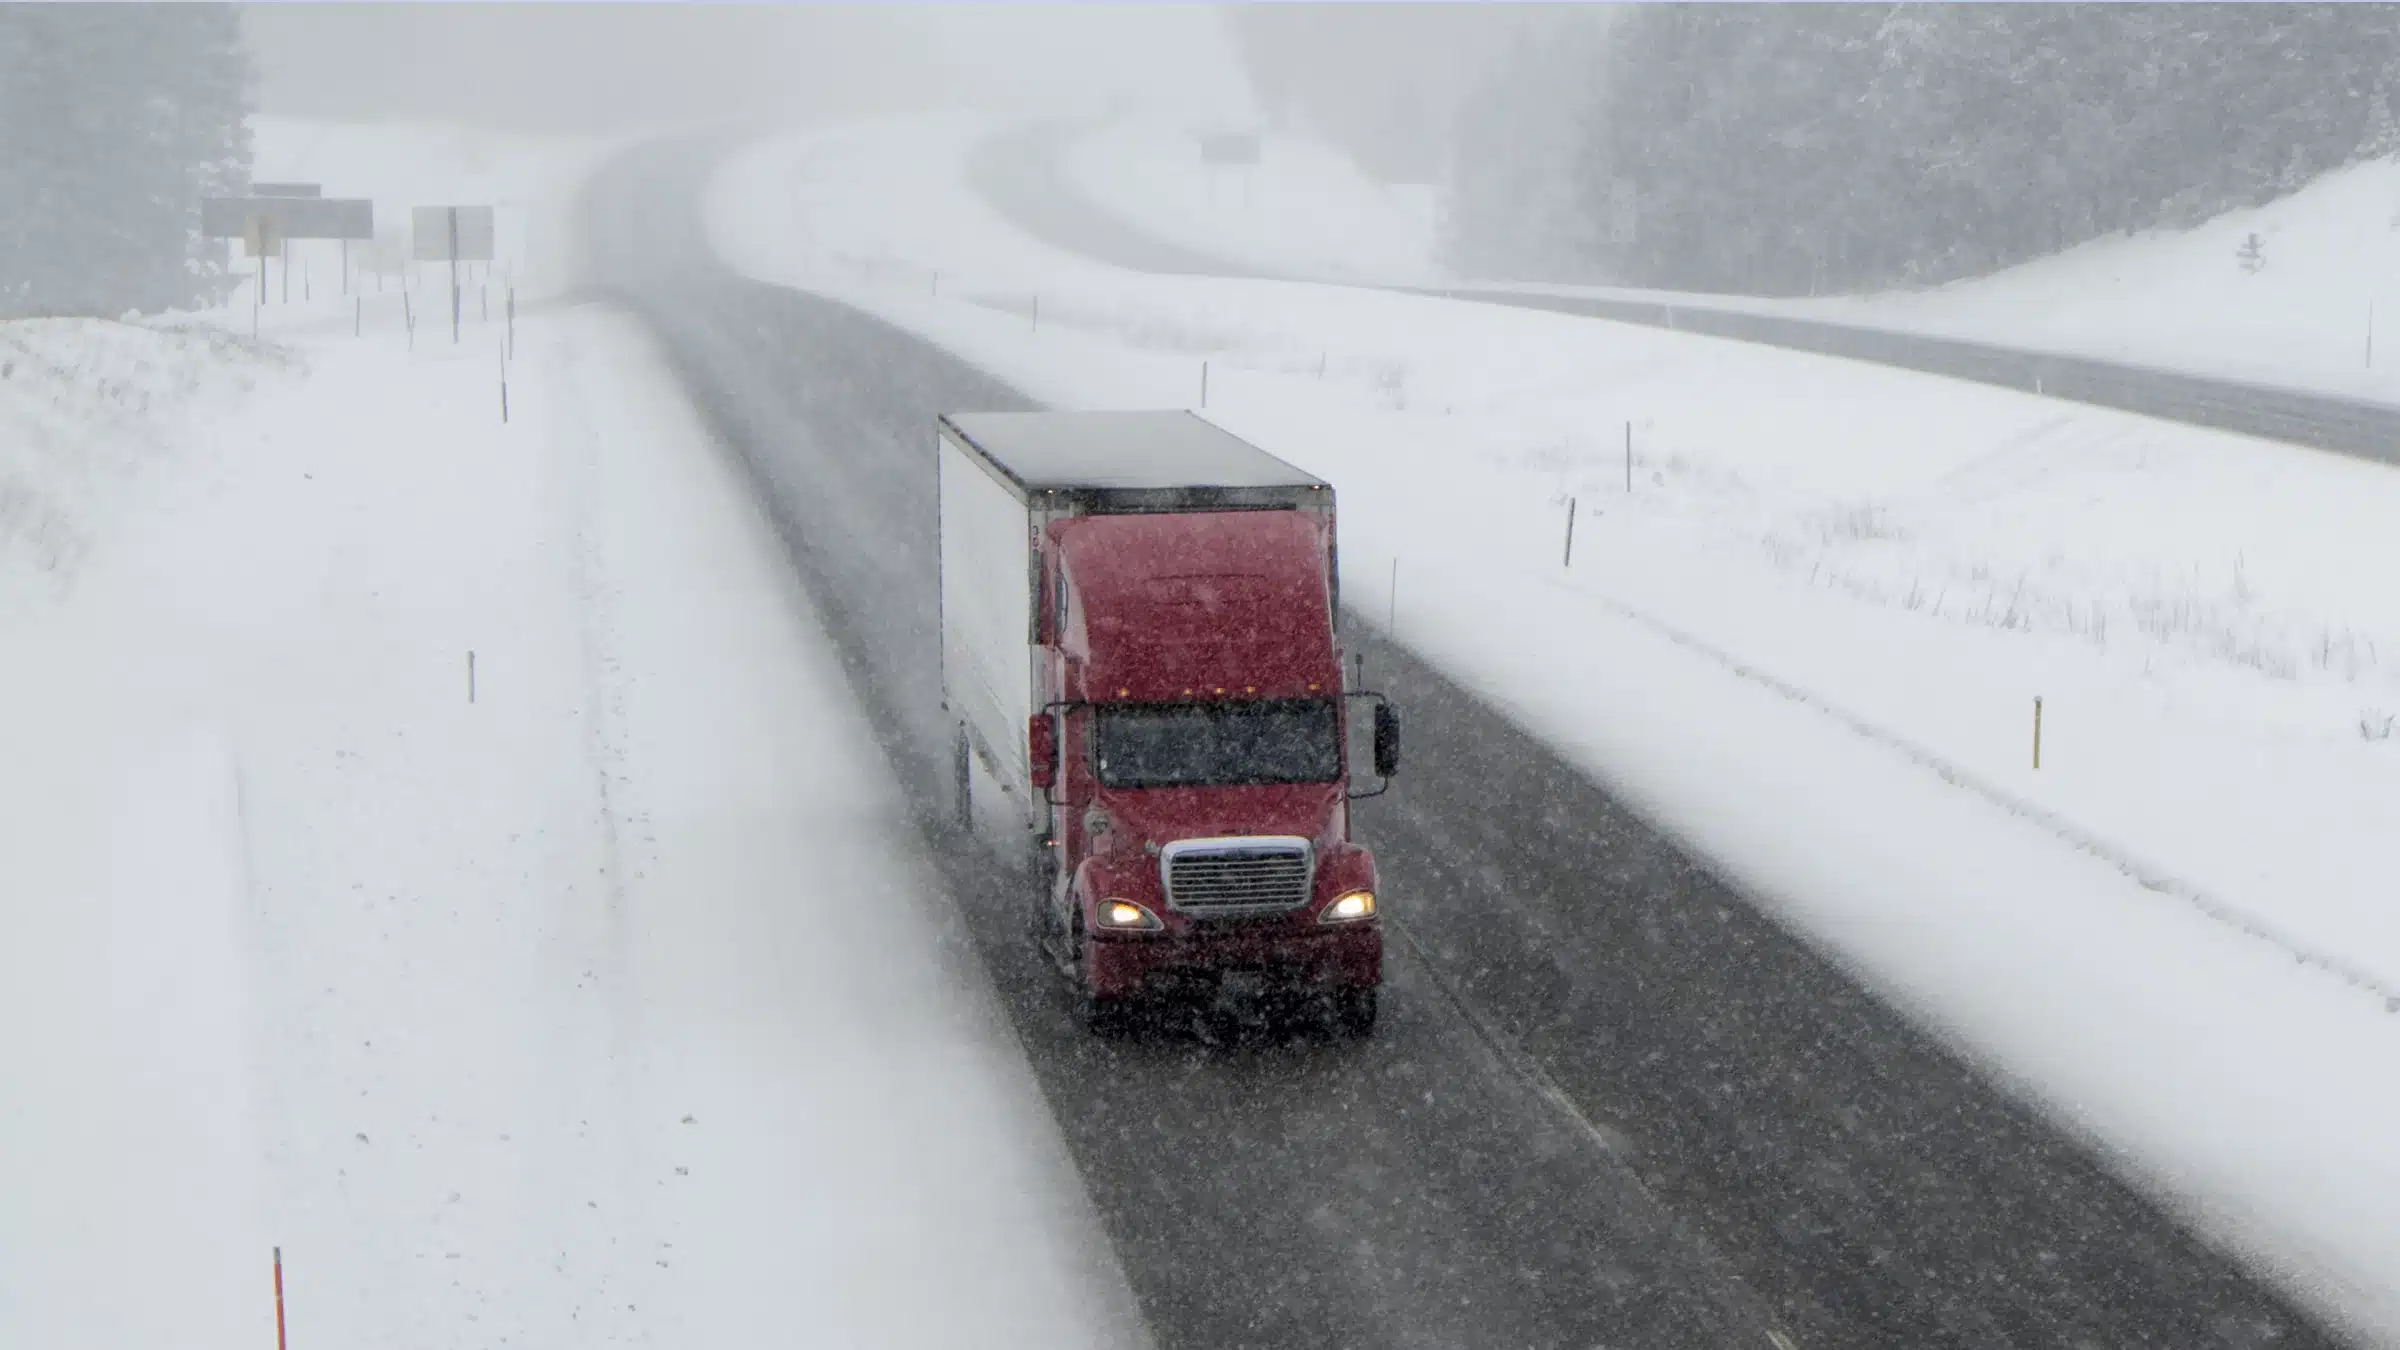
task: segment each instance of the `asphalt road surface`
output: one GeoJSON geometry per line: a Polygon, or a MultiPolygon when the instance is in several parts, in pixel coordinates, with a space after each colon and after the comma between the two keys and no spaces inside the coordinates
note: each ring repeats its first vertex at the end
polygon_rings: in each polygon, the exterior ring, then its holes
{"type": "Polygon", "coordinates": [[[1803,1347],[1848,1350],[2327,1347],[2331,1339],[1737,896],[1538,742],[1357,622],[1347,640],[1408,715],[1407,767],[1393,793],[1361,807],[1361,833],[1378,852],[1392,926],[1384,1024],[1372,1041],[1346,1042],[1313,1029],[1179,1013],[1112,1040],[1084,1033],[1028,939],[1029,887],[950,832],[943,807],[948,729],[939,707],[934,583],[933,417],[944,410],[1025,408],[1027,399],[930,346],[838,303],[732,276],[707,251],[696,215],[710,155],[688,142],[627,154],[598,177],[584,212],[593,278],[648,320],[782,533],[979,944],[1157,1339],[1165,1347],[1803,1347]]]}

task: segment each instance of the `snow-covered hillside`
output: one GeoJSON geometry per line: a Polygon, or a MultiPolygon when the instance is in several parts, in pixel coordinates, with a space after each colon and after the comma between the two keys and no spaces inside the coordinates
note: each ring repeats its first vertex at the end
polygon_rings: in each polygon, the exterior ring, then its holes
{"type": "Polygon", "coordinates": [[[1017,235],[969,190],[963,165],[990,126],[939,118],[793,136],[737,159],[718,183],[712,218],[720,249],[748,272],[844,297],[943,342],[1040,397],[1071,406],[1197,406],[1337,486],[1344,502],[1344,597],[1658,817],[1791,925],[1847,961],[2209,1230],[2334,1315],[2400,1342],[2400,1220],[2353,1199],[2400,1190],[2384,1123],[2400,1101],[2400,935],[2383,892],[2389,821],[2400,816],[2400,610],[2385,585],[2400,475],[2277,445],[1862,365],[1642,329],[1338,288],[1129,274],[1059,254],[1017,235]],[[2036,698],[2043,704],[2042,764],[2030,762],[2036,698]]]}
{"type": "Polygon", "coordinates": [[[2338,171],[2263,207],[2233,211],[2186,231],[2163,230],[2108,237],[1987,277],[1918,293],[1895,293],[1800,306],[1833,319],[1920,330],[2393,400],[2400,399],[2400,162],[2383,158],[2338,171]]]}
{"type": "Polygon", "coordinates": [[[1398,187],[1376,184],[1332,146],[1292,132],[1258,134],[1259,161],[1250,165],[1210,166],[1201,157],[1202,136],[1215,129],[1116,119],[1066,141],[1064,175],[1083,193],[1147,234],[1205,255],[1230,258],[1274,274],[1417,281],[1431,276],[1434,231],[1433,190],[1429,185],[1398,187]]]}
{"type": "MultiPolygon", "coordinates": [[[[1680,296],[1683,301],[1937,334],[2385,400],[2400,400],[2400,159],[2350,165],[2262,207],[2232,211],[2187,230],[2157,230],[2109,236],[1995,274],[1931,289],[1812,299],[1680,296]]],[[[1069,139],[1060,157],[1078,190],[1113,217],[1187,250],[1267,273],[1405,283],[1435,278],[1432,224],[1439,206],[1427,195],[1378,189],[1328,149],[1303,140],[1268,138],[1252,201],[1239,196],[1237,174],[1203,167],[1186,139],[1162,128],[1115,122],[1069,139]]],[[[1511,285],[1502,289],[1656,298],[1670,293],[1611,287],[1511,285]]]]}

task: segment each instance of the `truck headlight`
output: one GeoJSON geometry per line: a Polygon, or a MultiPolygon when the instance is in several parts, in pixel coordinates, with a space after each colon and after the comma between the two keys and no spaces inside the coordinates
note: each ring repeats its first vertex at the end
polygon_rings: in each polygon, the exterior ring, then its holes
{"type": "Polygon", "coordinates": [[[1127,900],[1113,898],[1102,901],[1097,908],[1097,921],[1100,928],[1112,930],[1155,930],[1162,927],[1160,920],[1145,907],[1127,900]]]}
{"type": "Polygon", "coordinates": [[[1360,890],[1346,893],[1340,896],[1321,911],[1319,918],[1320,923],[1334,923],[1358,920],[1372,917],[1376,911],[1376,899],[1371,891],[1360,890]]]}

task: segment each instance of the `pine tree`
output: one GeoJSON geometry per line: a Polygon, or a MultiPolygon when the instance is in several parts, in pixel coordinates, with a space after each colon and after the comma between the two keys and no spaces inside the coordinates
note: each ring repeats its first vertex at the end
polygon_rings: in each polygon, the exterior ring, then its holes
{"type": "Polygon", "coordinates": [[[0,4],[0,185],[0,314],[98,314],[189,304],[213,297],[222,272],[197,232],[201,197],[237,190],[248,178],[248,68],[233,10],[221,5],[38,5],[0,4]]]}
{"type": "Polygon", "coordinates": [[[1545,105],[1519,98],[1462,142],[1460,182],[1477,181],[1485,195],[1453,216],[1452,257],[1465,260],[1483,228],[1524,231],[1527,216],[1564,207],[1572,219],[1544,228],[1548,237],[1583,241],[1572,267],[1643,285],[1799,291],[1823,277],[1835,287],[1934,282],[1997,268],[2113,231],[2181,225],[2290,192],[2353,158],[2400,151],[2385,71],[2400,67],[2400,6],[2303,4],[2254,6],[1866,6],[1632,6],[1585,68],[1593,95],[1553,120],[1574,122],[1566,193],[1539,177],[1471,174],[1465,157],[1529,139],[1545,105]],[[1641,191],[1642,231],[1631,245],[1612,242],[1607,230],[1615,185],[1630,180],[1641,191]]]}
{"type": "Polygon", "coordinates": [[[2356,151],[2359,158],[2375,158],[2387,155],[2400,148],[2400,123],[2395,122],[2386,86],[2379,81],[2370,99],[2366,131],[2356,151]]]}

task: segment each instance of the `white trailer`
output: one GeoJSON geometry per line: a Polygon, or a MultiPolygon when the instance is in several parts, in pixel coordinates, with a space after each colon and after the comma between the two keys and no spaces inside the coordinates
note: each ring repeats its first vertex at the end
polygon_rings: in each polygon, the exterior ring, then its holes
{"type": "Polygon", "coordinates": [[[1042,827],[1030,773],[1027,726],[1041,706],[1039,607],[1045,529],[1050,522],[1077,515],[1272,509],[1333,510],[1330,486],[1188,412],[961,413],[940,418],[937,433],[939,577],[944,705],[954,725],[953,769],[960,823],[996,830],[1010,823],[1029,833],[1042,827]]]}
{"type": "Polygon", "coordinates": [[[943,419],[938,440],[939,575],[944,707],[953,721],[953,777],[959,823],[975,825],[974,782],[978,769],[998,791],[999,801],[992,803],[1029,830],[1034,824],[1024,726],[1034,707],[1038,651],[1034,600],[1039,584],[1039,551],[1033,514],[1026,494],[974,450],[948,419],[943,419]]]}

